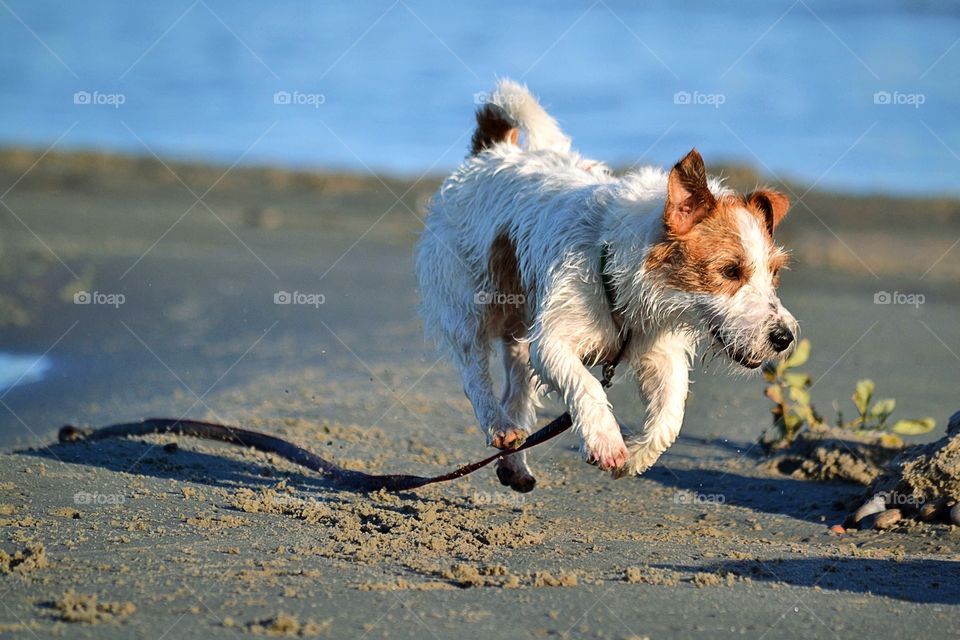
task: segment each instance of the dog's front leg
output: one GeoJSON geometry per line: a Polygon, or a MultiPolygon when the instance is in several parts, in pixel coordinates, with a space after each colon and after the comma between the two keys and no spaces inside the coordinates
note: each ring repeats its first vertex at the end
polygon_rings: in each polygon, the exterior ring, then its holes
{"type": "Polygon", "coordinates": [[[666,449],[674,443],[682,426],[688,389],[689,361],[695,345],[695,340],[690,334],[667,331],[641,343],[631,354],[631,362],[640,384],[640,389],[646,401],[646,414],[642,431],[628,443],[629,459],[621,474],[640,474],[652,466],[666,449]]]}
{"type": "Polygon", "coordinates": [[[626,462],[628,454],[619,426],[613,414],[602,386],[582,363],[580,358],[571,345],[561,338],[544,335],[534,342],[531,349],[531,363],[543,381],[559,391],[565,404],[570,412],[574,428],[582,438],[582,452],[587,460],[596,464],[605,471],[620,468],[626,462]]]}

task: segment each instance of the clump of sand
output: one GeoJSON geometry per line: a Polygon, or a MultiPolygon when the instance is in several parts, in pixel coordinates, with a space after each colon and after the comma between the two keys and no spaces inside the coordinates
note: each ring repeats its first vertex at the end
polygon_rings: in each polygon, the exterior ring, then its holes
{"type": "Polygon", "coordinates": [[[505,588],[516,588],[521,586],[521,580],[519,576],[512,574],[503,565],[477,566],[465,563],[457,563],[439,573],[441,577],[462,588],[491,586],[505,588]]]}
{"type": "Polygon", "coordinates": [[[99,602],[96,595],[79,594],[70,589],[62,597],[52,603],[52,607],[57,610],[59,619],[65,622],[95,624],[106,622],[118,623],[124,621],[136,611],[135,605],[131,602],[99,602]]]}
{"type": "MultiPolygon", "coordinates": [[[[302,623],[294,616],[282,612],[273,617],[247,623],[244,628],[253,635],[262,635],[274,637],[312,637],[320,635],[330,630],[332,620],[327,620],[319,624],[311,620],[302,623]]],[[[222,621],[225,627],[234,627],[234,622],[230,617],[222,621]]]]}
{"type": "Polygon", "coordinates": [[[873,482],[867,495],[874,500],[880,497],[887,508],[895,508],[909,515],[919,511],[922,520],[942,520],[960,524],[960,509],[949,509],[960,500],[960,412],[956,412],[949,420],[946,436],[935,442],[911,447],[905,450],[891,462],[884,474],[873,482]]]}
{"type": "Polygon", "coordinates": [[[839,480],[868,486],[882,475],[885,467],[904,448],[901,441],[885,437],[883,433],[826,427],[822,429],[801,432],[794,441],[788,444],[778,443],[769,444],[773,456],[762,465],[768,470],[784,474],[799,480],[832,481],[839,480]]]}
{"type": "Polygon", "coordinates": [[[710,586],[733,586],[737,580],[737,576],[732,573],[722,573],[698,572],[693,575],[691,582],[696,586],[700,588],[710,586]]]}
{"type": "Polygon", "coordinates": [[[960,499],[960,412],[951,419],[952,429],[948,435],[931,444],[912,447],[904,452],[892,463],[888,480],[896,478],[895,491],[928,501],[943,498],[960,499]]]}
{"type": "Polygon", "coordinates": [[[534,587],[576,587],[579,581],[575,572],[562,570],[556,573],[552,573],[548,571],[541,571],[534,574],[532,582],[534,587]]]}
{"type": "Polygon", "coordinates": [[[48,568],[49,562],[44,545],[38,543],[16,552],[12,555],[0,550],[0,574],[10,574],[12,573],[24,575],[31,573],[36,570],[48,568]]]}
{"type": "Polygon", "coordinates": [[[190,526],[202,529],[220,530],[234,528],[243,526],[248,523],[242,518],[234,516],[217,514],[218,515],[201,515],[187,518],[183,521],[190,526]]]}
{"type": "Polygon", "coordinates": [[[255,491],[244,487],[234,493],[231,503],[234,508],[247,513],[260,513],[290,516],[312,523],[319,523],[332,517],[333,513],[331,509],[319,501],[300,499],[293,496],[286,492],[286,485],[282,483],[276,487],[255,491]]]}
{"type": "Polygon", "coordinates": [[[362,583],[356,587],[361,591],[423,591],[446,590],[456,589],[455,587],[447,582],[435,581],[413,582],[399,577],[397,580],[391,582],[379,583],[374,582],[362,583]]]}
{"type": "MultiPolygon", "coordinates": [[[[233,493],[232,506],[247,513],[287,515],[326,527],[330,532],[313,551],[324,557],[346,559],[367,564],[395,562],[424,576],[443,577],[436,567],[439,562],[451,557],[469,561],[486,561],[505,550],[542,544],[547,537],[536,518],[526,511],[508,512],[470,507],[450,499],[421,497],[414,502],[384,491],[359,496],[348,492],[332,494],[322,502],[312,498],[298,498],[283,484],[274,488],[257,490],[241,489],[233,493]]],[[[456,582],[471,583],[471,576],[462,575],[444,578],[456,582]]]]}
{"type": "Polygon", "coordinates": [[[625,581],[632,584],[643,584],[672,587],[679,585],[679,577],[673,572],[664,569],[653,567],[628,567],[625,572],[625,581]]]}

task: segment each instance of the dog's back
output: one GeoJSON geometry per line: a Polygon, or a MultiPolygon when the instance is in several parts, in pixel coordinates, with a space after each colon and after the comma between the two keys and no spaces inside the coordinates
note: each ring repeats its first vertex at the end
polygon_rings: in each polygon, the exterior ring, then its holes
{"type": "MultiPolygon", "coordinates": [[[[504,79],[477,112],[477,127],[472,138],[471,155],[443,184],[433,200],[416,253],[416,265],[428,335],[448,336],[452,333],[449,324],[468,315],[489,323],[497,309],[496,300],[524,298],[524,311],[529,317],[537,300],[532,264],[561,258],[573,247],[597,242],[585,234],[595,232],[597,225],[583,223],[596,210],[591,205],[597,189],[615,182],[602,163],[586,160],[570,149],[570,140],[525,87],[504,79]]],[[[492,329],[495,333],[503,329],[502,313],[492,329]]],[[[520,321],[513,313],[510,323],[520,321]]]]}

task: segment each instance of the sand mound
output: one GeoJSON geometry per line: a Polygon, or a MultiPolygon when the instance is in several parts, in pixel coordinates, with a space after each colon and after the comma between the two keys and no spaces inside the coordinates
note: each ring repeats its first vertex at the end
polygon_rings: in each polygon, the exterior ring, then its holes
{"type": "Polygon", "coordinates": [[[12,555],[0,550],[0,574],[7,574],[14,573],[23,575],[31,573],[36,570],[47,568],[49,563],[44,546],[41,544],[35,544],[27,547],[26,549],[18,551],[12,555]]]}
{"type": "Polygon", "coordinates": [[[93,624],[107,622],[122,622],[136,611],[136,607],[130,602],[99,602],[96,595],[79,594],[71,590],[65,593],[62,597],[52,603],[51,606],[58,611],[60,621],[93,624]]]}
{"type": "Polygon", "coordinates": [[[946,436],[935,442],[906,449],[890,463],[884,473],[873,482],[868,493],[868,499],[852,517],[853,522],[857,524],[866,517],[877,514],[878,523],[889,522],[891,526],[899,522],[901,515],[916,516],[922,520],[948,522],[960,525],[960,509],[957,505],[960,500],[960,412],[956,412],[949,420],[946,436]]]}
{"type": "Polygon", "coordinates": [[[803,432],[789,445],[769,444],[772,454],[763,466],[768,470],[778,472],[800,480],[832,481],[839,480],[868,486],[882,476],[885,468],[902,450],[902,445],[895,440],[888,440],[883,433],[828,427],[821,430],[803,432]]]}

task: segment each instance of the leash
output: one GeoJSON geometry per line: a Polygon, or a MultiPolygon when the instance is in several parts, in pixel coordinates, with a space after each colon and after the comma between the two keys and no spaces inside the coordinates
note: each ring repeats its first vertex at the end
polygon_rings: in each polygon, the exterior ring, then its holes
{"type": "MultiPolygon", "coordinates": [[[[537,446],[563,433],[573,425],[570,413],[564,413],[527,438],[522,445],[514,449],[504,450],[476,462],[464,465],[446,473],[429,477],[401,474],[376,475],[344,468],[304,448],[276,436],[238,427],[190,419],[149,418],[139,422],[116,424],[92,430],[86,430],[70,425],[63,426],[57,435],[60,443],[69,443],[154,434],[171,434],[221,441],[277,455],[288,461],[330,478],[334,483],[345,488],[368,492],[384,489],[393,492],[417,489],[428,485],[454,480],[470,474],[508,455],[537,446]]],[[[611,385],[614,371],[626,352],[625,342],[614,358],[604,366],[601,385],[607,388],[611,385]]]]}
{"type": "MultiPolygon", "coordinates": [[[[277,455],[290,462],[323,475],[344,488],[368,492],[382,489],[393,492],[411,490],[464,477],[504,457],[539,445],[563,433],[573,425],[570,413],[564,413],[531,435],[517,448],[504,450],[476,462],[461,466],[447,473],[429,477],[401,474],[370,474],[341,467],[304,448],[276,436],[238,427],[190,419],[150,418],[137,422],[116,424],[96,429],[88,430],[69,425],[62,426],[57,436],[60,443],[69,443],[154,434],[171,434],[225,442],[277,455]]],[[[626,353],[630,340],[629,330],[614,357],[603,365],[600,383],[604,388],[610,388],[617,367],[626,353]]],[[[604,289],[616,322],[615,294],[612,281],[606,270],[609,246],[604,245],[600,261],[600,273],[604,289]]]]}
{"type": "Polygon", "coordinates": [[[505,456],[538,445],[566,431],[573,424],[568,412],[564,413],[531,436],[518,448],[499,452],[482,460],[462,466],[448,473],[430,477],[400,474],[375,475],[343,468],[308,450],[276,436],[232,426],[188,419],[152,418],[138,422],[116,424],[93,430],[83,430],[68,424],[61,428],[57,437],[61,443],[102,440],[112,438],[153,434],[172,434],[226,442],[277,455],[293,463],[311,470],[331,479],[334,483],[345,488],[368,492],[384,489],[393,492],[417,489],[427,485],[453,480],[467,475],[505,456]]]}

